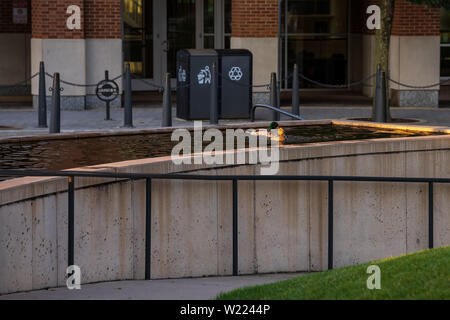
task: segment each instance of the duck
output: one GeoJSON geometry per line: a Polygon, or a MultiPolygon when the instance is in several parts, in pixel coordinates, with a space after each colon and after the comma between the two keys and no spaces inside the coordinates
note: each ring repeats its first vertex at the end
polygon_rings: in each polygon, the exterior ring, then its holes
{"type": "Polygon", "coordinates": [[[252,132],[252,135],[262,136],[262,135],[266,136],[272,140],[274,141],[285,142],[288,138],[283,128],[281,128],[277,122],[272,122],[267,130],[268,131],[256,131],[252,132]]]}
{"type": "Polygon", "coordinates": [[[286,134],[284,129],[280,127],[278,123],[276,122],[272,122],[269,127],[268,130],[268,135],[271,139],[276,141],[285,142],[287,139],[288,138],[286,134]],[[274,129],[278,131],[274,134],[272,133],[274,129]]]}

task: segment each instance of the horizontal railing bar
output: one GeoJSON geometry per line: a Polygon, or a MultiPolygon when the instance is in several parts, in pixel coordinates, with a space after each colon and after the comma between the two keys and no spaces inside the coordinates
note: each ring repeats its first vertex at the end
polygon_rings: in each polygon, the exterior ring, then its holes
{"type": "Polygon", "coordinates": [[[0,170],[0,176],[19,177],[29,176],[36,177],[84,177],[99,178],[122,179],[138,180],[143,179],[178,180],[192,180],[215,181],[229,181],[236,180],[259,181],[280,181],[284,180],[299,181],[327,181],[331,180],[336,181],[377,182],[396,182],[419,183],[450,183],[450,178],[416,178],[394,177],[349,176],[336,176],[292,175],[203,175],[181,174],[154,174],[132,173],[89,172],[81,171],[47,171],[25,170],[0,170]]]}

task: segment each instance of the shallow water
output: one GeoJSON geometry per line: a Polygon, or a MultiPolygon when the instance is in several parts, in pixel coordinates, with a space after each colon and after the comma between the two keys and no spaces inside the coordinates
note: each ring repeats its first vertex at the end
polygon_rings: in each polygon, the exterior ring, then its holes
{"type": "MultiPolygon", "coordinates": [[[[130,160],[167,156],[171,154],[172,149],[178,142],[171,141],[171,133],[158,134],[123,136],[60,140],[28,142],[0,143],[0,169],[60,170],[130,160]]],[[[324,125],[320,126],[312,126],[290,127],[286,128],[286,133],[288,137],[286,144],[298,145],[317,142],[353,140],[396,137],[419,136],[431,135],[429,133],[356,127],[344,126],[324,125]]]]}

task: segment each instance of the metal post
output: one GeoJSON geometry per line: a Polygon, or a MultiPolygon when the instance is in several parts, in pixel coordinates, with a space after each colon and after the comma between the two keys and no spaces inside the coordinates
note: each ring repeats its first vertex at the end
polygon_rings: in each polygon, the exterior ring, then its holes
{"type": "MultiPolygon", "coordinates": [[[[111,119],[110,114],[110,101],[106,101],[106,116],[105,120],[108,121],[112,120],[111,119]]],[[[105,72],[105,80],[108,81],[109,79],[109,72],[107,69],[105,72]]]]}
{"type": "Polygon", "coordinates": [[[333,269],[333,230],[334,226],[333,225],[333,210],[334,212],[333,203],[333,180],[329,180],[328,183],[328,268],[329,270],[333,269]]]}
{"type": "Polygon", "coordinates": [[[44,62],[42,61],[40,62],[39,81],[39,95],[38,100],[39,98],[38,113],[38,127],[41,128],[46,128],[48,127],[47,122],[47,115],[46,86],[46,82],[45,78],[46,78],[44,62]]]}
{"type": "Polygon", "coordinates": [[[129,62],[126,66],[125,77],[125,83],[124,112],[124,127],[131,128],[133,127],[132,110],[132,93],[131,74],[129,62]]]}
{"type": "Polygon", "coordinates": [[[386,77],[385,72],[381,70],[380,66],[378,66],[377,69],[376,91],[375,94],[375,115],[374,122],[387,122],[387,107],[386,102],[387,104],[386,95],[386,77]]]}
{"type": "Polygon", "coordinates": [[[68,266],[70,266],[74,265],[74,204],[75,188],[75,184],[74,177],[72,176],[68,178],[69,185],[68,183],[68,266]]]}
{"type": "Polygon", "coordinates": [[[232,183],[233,193],[233,276],[238,276],[239,273],[238,268],[238,182],[235,178],[232,183]]]}
{"type": "Polygon", "coordinates": [[[171,127],[172,125],[172,114],[171,93],[171,80],[170,73],[166,73],[164,91],[163,96],[162,127],[171,127]]]}
{"type": "Polygon", "coordinates": [[[218,123],[218,89],[217,84],[218,86],[216,75],[217,75],[216,64],[217,63],[213,63],[212,65],[211,76],[211,91],[210,112],[210,124],[215,125],[219,124],[218,123]]]}
{"type": "Polygon", "coordinates": [[[151,222],[152,224],[151,217],[151,205],[152,189],[151,191],[152,185],[152,180],[148,178],[146,180],[146,220],[145,225],[146,223],[145,234],[145,280],[151,280],[151,222]]]}
{"type": "Polygon", "coordinates": [[[60,107],[60,75],[59,73],[55,73],[53,78],[52,97],[51,115],[50,132],[51,134],[56,133],[60,133],[60,122],[61,118],[60,107]]]}
{"type": "Polygon", "coordinates": [[[434,192],[433,183],[429,181],[429,248],[432,249],[434,248],[434,192]]]}
{"type": "MultiPolygon", "coordinates": [[[[277,108],[278,106],[278,102],[277,91],[278,93],[277,78],[276,73],[272,73],[271,75],[270,88],[270,105],[273,107],[277,108]]],[[[272,116],[272,120],[274,121],[278,121],[280,120],[280,116],[278,112],[274,111],[273,110],[272,116]]]]}
{"type": "Polygon", "coordinates": [[[293,79],[292,98],[292,113],[296,115],[300,115],[299,104],[299,80],[298,65],[294,63],[293,79]]]}

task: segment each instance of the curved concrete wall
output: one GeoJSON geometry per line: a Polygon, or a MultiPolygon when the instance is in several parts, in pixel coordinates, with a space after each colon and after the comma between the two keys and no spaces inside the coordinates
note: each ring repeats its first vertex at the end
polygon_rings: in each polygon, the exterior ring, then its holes
{"type": "MultiPolygon", "coordinates": [[[[240,274],[325,270],[327,266],[327,182],[239,182],[239,270],[240,274]]],[[[232,182],[184,181],[154,181],[152,185],[152,279],[224,275],[232,275],[232,182]]],[[[67,266],[67,180],[63,178],[21,178],[0,183],[0,294],[65,285],[65,270],[67,266]]],[[[339,267],[426,249],[428,244],[428,196],[426,184],[336,182],[334,194],[334,266],[339,267]]],[[[145,182],[82,178],[76,180],[75,209],[75,263],[81,267],[83,283],[115,280],[144,278],[145,182]]],[[[283,147],[281,153],[280,174],[386,176],[411,177],[450,177],[450,136],[426,137],[328,143],[283,147]]],[[[259,174],[259,165],[222,167],[200,166],[174,166],[168,157],[82,168],[88,170],[146,173],[191,172],[202,174],[259,174]]],[[[450,246],[450,186],[435,185],[435,246],[450,246]]]]}

